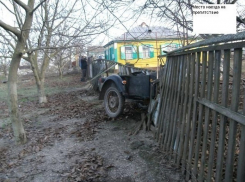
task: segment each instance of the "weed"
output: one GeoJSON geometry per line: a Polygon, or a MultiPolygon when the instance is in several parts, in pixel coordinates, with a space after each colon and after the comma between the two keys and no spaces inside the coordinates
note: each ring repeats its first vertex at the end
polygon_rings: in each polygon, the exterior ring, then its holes
{"type": "Polygon", "coordinates": [[[10,118],[5,118],[2,122],[1,120],[0,127],[4,129],[4,128],[8,127],[11,123],[11,122],[10,118]]]}
{"type": "Polygon", "coordinates": [[[0,100],[5,101],[7,101],[8,94],[7,89],[7,84],[0,84],[0,100]]]}

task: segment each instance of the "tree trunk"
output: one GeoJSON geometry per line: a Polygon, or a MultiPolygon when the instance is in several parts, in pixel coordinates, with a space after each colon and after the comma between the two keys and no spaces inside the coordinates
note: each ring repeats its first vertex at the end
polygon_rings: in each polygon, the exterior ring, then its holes
{"type": "Polygon", "coordinates": [[[47,103],[47,98],[45,94],[44,85],[44,79],[45,78],[41,79],[39,83],[37,83],[38,93],[39,101],[40,105],[42,103],[47,103]]]}
{"type": "Polygon", "coordinates": [[[41,74],[39,74],[37,62],[37,57],[32,57],[34,56],[30,55],[30,62],[32,67],[32,71],[33,71],[36,83],[38,95],[40,105],[42,103],[46,103],[47,101],[47,99],[44,88],[44,78],[40,77],[41,74]]]}
{"type": "Polygon", "coordinates": [[[9,105],[9,110],[13,129],[15,138],[17,144],[21,144],[26,143],[27,140],[23,125],[20,119],[18,109],[17,85],[17,73],[18,69],[25,47],[26,40],[28,39],[30,30],[32,23],[33,15],[32,11],[34,6],[35,0],[29,0],[28,3],[28,7],[29,8],[25,7],[26,15],[25,20],[20,32],[17,31],[10,28],[6,26],[6,29],[12,29],[9,31],[15,32],[16,35],[18,40],[16,46],[14,50],[13,56],[10,64],[8,80],[9,105]]]}
{"type": "Polygon", "coordinates": [[[62,68],[57,69],[59,70],[59,78],[62,79],[63,79],[63,72],[62,68]]]}
{"type": "Polygon", "coordinates": [[[59,77],[62,81],[63,77],[63,74],[61,73],[60,72],[59,77]]]}
{"type": "Polygon", "coordinates": [[[8,80],[8,84],[9,102],[9,108],[12,125],[16,142],[18,143],[16,144],[22,144],[26,142],[26,135],[21,121],[19,117],[18,106],[17,87],[17,73],[21,58],[20,54],[18,54],[20,50],[24,47],[22,42],[18,42],[16,46],[16,49],[11,62],[10,64],[8,80]]]}
{"type": "Polygon", "coordinates": [[[7,78],[7,65],[4,65],[4,70],[3,70],[5,78],[7,78]]]}

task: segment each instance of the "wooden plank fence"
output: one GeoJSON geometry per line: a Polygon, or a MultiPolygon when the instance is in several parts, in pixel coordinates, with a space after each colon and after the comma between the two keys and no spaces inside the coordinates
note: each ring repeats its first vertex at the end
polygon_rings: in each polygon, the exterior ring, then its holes
{"type": "MultiPolygon", "coordinates": [[[[172,52],[167,55],[167,59],[160,82],[161,91],[160,112],[158,117],[156,138],[163,150],[170,153],[172,158],[181,169],[187,180],[196,181],[227,181],[225,182],[236,181],[241,182],[245,180],[245,87],[242,78],[245,77],[245,62],[244,57],[245,51],[245,32],[234,35],[229,35],[197,43],[172,52]],[[231,41],[236,39],[236,43],[231,41]]],[[[160,63],[163,56],[159,56],[160,63]]]]}

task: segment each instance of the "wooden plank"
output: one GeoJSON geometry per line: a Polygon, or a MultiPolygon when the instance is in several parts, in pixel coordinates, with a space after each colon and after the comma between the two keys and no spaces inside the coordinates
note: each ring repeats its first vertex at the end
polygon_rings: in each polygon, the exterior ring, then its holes
{"type": "Polygon", "coordinates": [[[172,152],[171,142],[173,134],[173,128],[176,127],[174,121],[174,117],[176,114],[176,110],[177,110],[175,106],[176,106],[177,94],[178,90],[176,89],[178,89],[178,85],[180,69],[180,62],[178,58],[179,57],[175,57],[176,66],[175,67],[174,86],[173,84],[172,98],[173,102],[171,104],[170,116],[169,117],[170,126],[167,142],[167,150],[171,152],[172,152]]]}
{"type": "Polygon", "coordinates": [[[152,101],[153,93],[153,83],[151,83],[150,86],[150,99],[149,103],[150,103],[148,107],[147,120],[146,131],[150,130],[152,121],[152,115],[155,110],[158,103],[158,101],[157,99],[153,106],[151,105],[152,101]]]}
{"type": "Polygon", "coordinates": [[[183,166],[182,168],[186,169],[186,165],[188,149],[190,148],[189,144],[190,140],[189,135],[190,137],[191,123],[191,117],[193,102],[194,83],[195,67],[195,54],[193,54],[189,57],[191,58],[190,63],[190,83],[189,87],[188,102],[188,110],[186,126],[185,135],[184,146],[183,159],[186,161],[182,164],[183,166]]]}
{"type": "MultiPolygon", "coordinates": [[[[244,156],[245,152],[245,125],[243,125],[241,126],[241,130],[240,147],[238,162],[237,177],[237,182],[243,182],[245,178],[245,154],[244,156]]],[[[243,108],[243,113],[245,116],[245,89],[244,87],[244,91],[243,108]]]]}
{"type": "Polygon", "coordinates": [[[171,56],[168,60],[168,66],[169,66],[166,74],[167,74],[166,80],[163,86],[161,87],[164,87],[164,93],[162,102],[161,117],[161,121],[162,121],[160,130],[161,136],[160,134],[161,138],[162,139],[159,139],[160,146],[162,147],[162,142],[164,139],[165,132],[166,126],[165,120],[164,119],[167,102],[168,101],[169,87],[168,87],[171,77],[171,71],[173,66],[172,65],[173,61],[172,63],[172,59],[171,56]]]}
{"type": "MultiPolygon", "coordinates": [[[[240,84],[241,78],[242,57],[242,49],[238,48],[240,49],[234,49],[234,54],[233,73],[233,82],[232,95],[231,110],[237,112],[239,103],[240,84]]],[[[232,181],[233,171],[234,155],[236,138],[237,122],[233,120],[231,120],[229,128],[229,129],[228,150],[226,163],[225,180],[227,182],[228,182],[232,181]]]]}
{"type": "MultiPolygon", "coordinates": [[[[198,123],[197,136],[195,150],[195,157],[193,169],[193,177],[194,175],[196,179],[197,177],[198,165],[199,157],[199,153],[201,142],[202,130],[203,114],[204,108],[202,104],[199,105],[198,123]]],[[[207,52],[203,52],[202,63],[202,71],[201,80],[200,97],[202,98],[204,97],[206,84],[206,74],[207,56],[207,52]]]]}
{"type": "Polygon", "coordinates": [[[200,52],[197,52],[196,57],[196,62],[194,59],[195,67],[195,73],[194,78],[195,76],[195,82],[193,86],[195,89],[193,104],[193,110],[192,117],[191,130],[190,135],[191,133],[190,140],[190,147],[188,157],[186,171],[187,169],[186,181],[188,181],[189,180],[191,176],[192,166],[192,161],[194,146],[194,140],[196,133],[196,129],[197,111],[197,104],[196,100],[198,95],[199,89],[200,71],[200,52]]]}
{"type": "MultiPolygon", "coordinates": [[[[177,95],[177,100],[175,106],[175,110],[176,108],[173,121],[174,125],[172,136],[171,142],[170,146],[171,144],[171,149],[175,150],[174,147],[174,145],[176,141],[176,137],[178,128],[177,124],[178,122],[177,120],[178,116],[179,106],[181,90],[181,85],[183,84],[183,80],[182,82],[184,75],[183,77],[184,73],[184,60],[179,57],[181,56],[178,56],[178,59],[180,63],[180,71],[178,80],[177,95]]],[[[171,150],[170,152],[172,152],[171,150]]]]}
{"type": "Polygon", "coordinates": [[[209,108],[218,112],[223,115],[228,117],[229,118],[230,118],[235,121],[241,123],[239,124],[245,125],[245,117],[244,115],[237,112],[235,112],[230,109],[219,105],[209,101],[206,99],[198,99],[197,101],[201,104],[209,108]]]}
{"type": "Polygon", "coordinates": [[[194,104],[193,109],[193,113],[191,127],[191,132],[190,147],[188,156],[187,169],[188,172],[186,176],[186,181],[188,181],[191,176],[192,166],[192,162],[194,147],[194,141],[196,133],[197,115],[197,103],[196,101],[198,97],[199,86],[200,76],[200,57],[201,55],[199,51],[196,56],[197,56],[197,58],[195,66],[195,83],[194,88],[195,86],[195,91],[193,103],[194,104]]]}
{"type": "MultiPolygon", "coordinates": [[[[159,143],[160,141],[161,135],[163,122],[162,119],[162,117],[163,113],[161,111],[163,107],[164,96],[166,89],[166,87],[164,86],[167,79],[167,77],[169,66],[169,62],[167,61],[166,65],[163,71],[163,75],[162,78],[160,82],[160,99],[159,114],[157,122],[158,128],[156,135],[156,139],[159,143]]],[[[168,57],[167,59],[169,59],[168,57]]]]}
{"type": "MultiPolygon", "coordinates": [[[[220,182],[223,180],[222,178],[223,162],[224,158],[225,134],[227,119],[227,117],[223,115],[221,115],[220,127],[219,134],[218,150],[217,155],[217,159],[216,170],[215,181],[220,182]]],[[[230,50],[228,49],[229,50],[224,50],[224,55],[223,74],[222,93],[222,98],[221,105],[225,107],[227,107],[228,99],[229,78],[230,60],[230,50]]]]}
{"type": "Polygon", "coordinates": [[[186,69],[187,63],[182,55],[181,58],[183,62],[183,75],[180,94],[181,99],[180,104],[178,107],[178,113],[177,117],[178,125],[176,133],[177,131],[177,133],[175,145],[174,147],[175,149],[174,161],[178,162],[177,161],[178,154],[180,139],[180,135],[181,131],[180,129],[182,118],[182,111],[184,100],[184,93],[185,83],[184,78],[186,74],[186,69]]]}
{"type": "MultiPolygon", "coordinates": [[[[211,182],[212,174],[213,170],[215,146],[216,136],[216,130],[218,117],[218,113],[215,111],[213,111],[212,127],[211,136],[210,150],[209,155],[208,168],[207,181],[210,182],[211,182]]],[[[213,102],[218,104],[219,95],[220,77],[220,71],[221,55],[221,51],[219,51],[215,50],[215,64],[214,69],[215,67],[214,74],[214,89],[213,102]]]]}
{"type": "Polygon", "coordinates": [[[174,60],[173,74],[170,87],[171,87],[169,100],[168,107],[168,111],[166,117],[166,119],[168,123],[169,127],[167,129],[166,136],[164,142],[165,148],[164,146],[165,150],[165,151],[169,151],[168,142],[169,139],[171,135],[171,131],[173,124],[173,122],[171,122],[171,118],[173,113],[172,111],[175,109],[173,107],[174,103],[173,105],[174,99],[174,93],[176,92],[175,88],[176,82],[177,78],[176,80],[176,75],[178,70],[176,58],[178,57],[174,57],[173,62],[174,60]]]}
{"type": "MultiPolygon", "coordinates": [[[[200,170],[199,174],[200,174],[198,178],[199,181],[203,181],[204,177],[204,170],[206,166],[206,154],[208,138],[208,131],[210,116],[210,108],[205,107],[205,115],[204,128],[203,141],[202,145],[201,162],[200,170]]],[[[209,51],[208,71],[208,75],[207,90],[207,100],[211,100],[212,91],[213,85],[213,67],[214,57],[214,53],[213,51],[209,51]]]]}
{"type": "Polygon", "coordinates": [[[175,73],[176,66],[175,57],[173,57],[172,62],[173,66],[172,67],[170,80],[168,85],[169,89],[169,93],[167,97],[167,103],[165,109],[164,115],[165,125],[166,123],[165,128],[165,133],[164,137],[162,141],[163,150],[166,151],[167,151],[167,147],[166,143],[168,136],[171,123],[170,124],[169,118],[171,114],[172,105],[173,91],[174,87],[175,75],[176,71],[175,73]]]}
{"type": "Polygon", "coordinates": [[[157,126],[156,124],[157,130],[155,134],[155,138],[158,143],[159,141],[161,136],[160,133],[161,135],[162,122],[161,118],[162,114],[161,110],[162,108],[163,96],[164,88],[161,86],[163,81],[161,81],[166,79],[166,77],[162,79],[159,84],[160,84],[160,101],[159,105],[160,103],[159,110],[159,114],[157,120],[157,126]]]}
{"type": "Polygon", "coordinates": [[[168,92],[168,87],[167,85],[169,81],[170,77],[170,75],[172,67],[172,59],[170,56],[168,59],[168,69],[166,73],[166,79],[163,85],[162,86],[164,89],[162,101],[162,108],[160,109],[161,113],[160,117],[161,121],[161,126],[159,134],[160,134],[159,137],[159,142],[161,148],[162,146],[162,144],[161,144],[164,133],[165,125],[164,114],[165,114],[164,112],[166,103],[166,99],[168,92]]]}
{"type": "Polygon", "coordinates": [[[175,84],[175,89],[176,87],[174,95],[173,109],[170,120],[170,123],[172,123],[171,130],[168,142],[168,145],[167,143],[170,153],[174,152],[173,151],[173,149],[174,137],[176,135],[174,135],[176,127],[176,124],[175,117],[177,114],[177,110],[178,110],[176,106],[178,106],[178,89],[180,82],[180,76],[182,71],[181,70],[181,64],[179,56],[175,58],[177,58],[177,64],[176,71],[177,69],[175,84]]]}
{"type": "Polygon", "coordinates": [[[167,88],[167,92],[165,100],[164,105],[162,112],[163,112],[163,117],[164,125],[162,135],[162,140],[160,141],[161,147],[165,148],[164,147],[166,146],[164,146],[167,135],[168,130],[169,126],[169,122],[166,118],[167,115],[169,115],[168,110],[168,109],[170,102],[170,97],[172,90],[171,92],[171,88],[173,77],[173,71],[175,67],[174,62],[172,57],[171,62],[171,67],[169,76],[170,76],[166,85],[165,85],[167,88]]]}
{"type": "MultiPolygon", "coordinates": [[[[213,46],[209,45],[211,46],[205,46],[207,47],[204,46],[199,48],[193,49],[189,49],[189,50],[187,49],[184,51],[172,53],[171,53],[167,56],[175,56],[188,54],[198,52],[203,52],[215,50],[218,50],[233,49],[245,47],[245,41],[243,41],[241,42],[230,43],[222,44],[213,46]]],[[[158,56],[160,58],[164,56],[158,56]]]]}
{"type": "Polygon", "coordinates": [[[156,124],[157,130],[155,133],[155,137],[156,141],[159,141],[160,133],[161,123],[162,125],[161,119],[160,121],[161,116],[162,112],[161,114],[162,103],[163,97],[163,93],[164,89],[162,85],[163,85],[163,84],[166,79],[166,75],[167,65],[166,66],[163,70],[160,71],[162,71],[162,75],[160,79],[159,77],[159,83],[160,93],[159,108],[159,112],[157,120],[157,126],[156,124]]]}
{"type": "MultiPolygon", "coordinates": [[[[184,131],[186,126],[186,113],[187,115],[186,111],[188,106],[187,105],[188,99],[188,95],[190,79],[190,62],[191,61],[187,60],[187,71],[185,77],[187,78],[184,81],[186,82],[184,92],[184,100],[183,109],[180,111],[182,111],[181,128],[180,139],[179,148],[178,152],[177,165],[181,165],[180,164],[183,154],[183,147],[185,135],[184,131]]],[[[188,56],[189,58],[189,55],[188,56]]],[[[186,57],[187,59],[187,56],[186,57]]]]}

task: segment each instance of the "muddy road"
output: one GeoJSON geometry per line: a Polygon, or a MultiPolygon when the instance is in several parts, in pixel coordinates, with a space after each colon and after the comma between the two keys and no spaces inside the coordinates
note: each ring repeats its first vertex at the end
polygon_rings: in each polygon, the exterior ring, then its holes
{"type": "Polygon", "coordinates": [[[61,92],[48,94],[48,104],[39,105],[34,97],[19,97],[24,99],[20,104],[19,108],[21,113],[21,117],[27,134],[28,141],[25,145],[17,146],[14,141],[11,126],[9,119],[6,102],[1,101],[0,134],[0,181],[18,181],[53,182],[60,181],[103,182],[145,182],[184,181],[180,171],[169,158],[168,154],[163,153],[157,144],[154,140],[154,127],[148,132],[142,130],[136,135],[132,135],[140,121],[140,111],[135,108],[128,102],[127,107],[122,115],[116,119],[112,119],[105,115],[102,101],[98,101],[98,94],[86,88],[86,84],[77,82],[75,88],[70,81],[68,85],[64,85],[61,92]]]}

